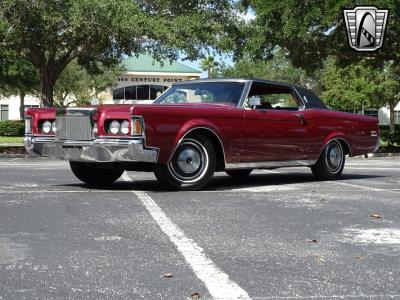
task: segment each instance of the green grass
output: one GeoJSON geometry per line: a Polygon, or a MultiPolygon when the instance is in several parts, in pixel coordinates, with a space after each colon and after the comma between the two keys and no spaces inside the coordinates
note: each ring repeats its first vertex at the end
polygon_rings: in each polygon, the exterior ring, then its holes
{"type": "Polygon", "coordinates": [[[23,137],[14,137],[4,136],[0,136],[0,144],[8,144],[6,143],[12,144],[19,143],[23,143],[23,137]]]}

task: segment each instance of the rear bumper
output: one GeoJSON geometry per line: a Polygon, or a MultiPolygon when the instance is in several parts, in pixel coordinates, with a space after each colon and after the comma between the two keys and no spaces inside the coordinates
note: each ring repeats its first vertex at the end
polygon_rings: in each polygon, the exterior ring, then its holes
{"type": "Polygon", "coordinates": [[[25,136],[24,141],[26,150],[33,157],[43,156],[48,157],[54,157],[72,161],[91,162],[146,162],[153,163],[157,162],[158,156],[158,148],[145,147],[143,138],[133,139],[95,139],[91,141],[70,141],[72,140],[59,141],[52,137],[45,137],[25,136]]]}

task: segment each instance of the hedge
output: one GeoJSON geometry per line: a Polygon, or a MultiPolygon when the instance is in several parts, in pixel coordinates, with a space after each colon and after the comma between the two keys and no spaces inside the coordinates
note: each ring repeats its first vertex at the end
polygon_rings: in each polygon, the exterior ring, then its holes
{"type": "Polygon", "coordinates": [[[0,122],[0,136],[14,136],[18,137],[20,136],[24,136],[25,128],[25,124],[23,120],[8,120],[0,122]]]}
{"type": "Polygon", "coordinates": [[[396,144],[400,145],[400,125],[398,124],[396,124],[394,133],[390,133],[390,127],[387,125],[383,125],[379,126],[380,130],[380,137],[383,141],[388,142],[391,144],[396,144]]]}

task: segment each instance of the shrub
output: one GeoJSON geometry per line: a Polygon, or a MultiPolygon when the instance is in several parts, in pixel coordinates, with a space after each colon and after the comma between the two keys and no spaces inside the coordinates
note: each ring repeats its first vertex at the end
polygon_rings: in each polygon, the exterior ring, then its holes
{"type": "Polygon", "coordinates": [[[394,133],[390,133],[390,129],[389,126],[382,125],[384,126],[380,126],[380,137],[384,142],[388,142],[390,144],[396,144],[400,145],[400,126],[398,125],[395,126],[395,131],[394,133]]]}
{"type": "Polygon", "coordinates": [[[23,136],[25,131],[25,125],[23,120],[6,120],[8,121],[4,121],[0,122],[0,136],[23,136]]]}

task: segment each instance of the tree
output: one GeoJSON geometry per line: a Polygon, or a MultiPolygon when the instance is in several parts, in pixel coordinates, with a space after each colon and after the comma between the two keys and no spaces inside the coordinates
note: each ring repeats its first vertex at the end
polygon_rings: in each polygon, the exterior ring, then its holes
{"type": "Polygon", "coordinates": [[[247,56],[236,62],[233,67],[223,67],[220,72],[221,77],[248,78],[255,78],[286,82],[292,84],[308,87],[318,93],[319,91],[319,84],[315,76],[308,75],[303,69],[294,66],[287,57],[286,53],[281,49],[275,49],[273,58],[269,60],[262,60],[256,61],[247,56]]]}
{"type": "MultiPolygon", "coordinates": [[[[325,60],[329,57],[335,57],[337,67],[344,67],[361,63],[375,68],[382,78],[389,80],[388,76],[383,76],[383,71],[390,63],[397,67],[400,63],[400,23],[398,19],[400,12],[400,0],[381,0],[373,1],[373,5],[381,9],[389,9],[388,23],[383,47],[375,52],[356,52],[349,47],[343,17],[342,8],[351,8],[364,3],[357,0],[348,1],[344,0],[299,1],[293,0],[283,0],[279,1],[269,0],[242,0],[244,7],[250,7],[256,12],[256,18],[247,31],[248,37],[242,48],[256,58],[269,58],[275,54],[273,52],[277,45],[287,51],[294,66],[299,66],[310,72],[321,68],[325,60]]],[[[391,81],[387,82],[381,81],[383,85],[398,86],[391,81]]],[[[400,90],[390,92],[391,95],[398,95],[400,90]]]]}
{"type": "Polygon", "coordinates": [[[79,65],[83,66],[92,74],[99,71],[99,65],[106,67],[116,65],[124,55],[138,54],[145,51],[152,53],[157,58],[166,57],[175,59],[183,52],[189,60],[204,56],[204,49],[213,48],[224,50],[234,47],[239,34],[235,6],[228,0],[204,0],[190,1],[156,0],[139,1],[123,0],[40,0],[3,0],[0,4],[0,17],[7,22],[7,30],[1,31],[2,47],[17,49],[21,56],[33,64],[39,71],[43,106],[52,106],[54,85],[61,74],[70,62],[76,59],[79,65]]]}
{"type": "Polygon", "coordinates": [[[250,52],[255,57],[262,58],[271,57],[277,44],[287,51],[291,60],[295,66],[301,66],[308,70],[319,69],[324,61],[328,56],[334,56],[342,66],[361,61],[368,57],[368,64],[383,66],[387,61],[392,60],[396,63],[400,63],[400,24],[397,17],[400,13],[400,2],[396,0],[383,0],[373,1],[373,5],[381,9],[389,9],[389,14],[384,46],[377,52],[362,53],[352,50],[348,44],[343,16],[342,8],[352,8],[362,3],[357,0],[332,0],[310,1],[283,0],[279,1],[271,0],[247,0],[242,2],[247,6],[252,8],[256,14],[256,18],[252,24],[252,29],[248,31],[249,36],[244,49],[250,52]]]}
{"type": "Polygon", "coordinates": [[[396,105],[400,100],[400,68],[393,62],[388,62],[381,68],[375,68],[362,61],[345,67],[338,66],[334,58],[329,58],[325,64],[324,72],[322,72],[321,83],[324,90],[322,95],[326,102],[332,107],[338,109],[359,111],[364,109],[364,107],[373,108],[379,108],[383,106],[389,106],[390,116],[390,131],[394,133],[394,110],[396,105]]]}
{"type": "Polygon", "coordinates": [[[0,94],[8,96],[13,95],[18,95],[20,98],[20,118],[24,119],[24,110],[25,96],[29,94],[35,94],[39,89],[39,79],[36,71],[32,64],[28,61],[19,57],[15,51],[9,50],[5,50],[0,53],[0,94]]]}
{"type": "Polygon", "coordinates": [[[90,104],[92,98],[98,98],[98,94],[112,87],[116,79],[123,71],[122,67],[118,66],[111,68],[106,68],[102,67],[102,73],[91,75],[82,67],[76,61],[72,61],[66,68],[61,75],[55,86],[54,94],[57,106],[69,105],[73,103],[77,105],[85,105],[90,104]]]}
{"type": "Polygon", "coordinates": [[[377,73],[375,78],[375,82],[374,96],[379,99],[382,104],[389,106],[390,124],[390,132],[394,134],[395,126],[395,119],[394,117],[395,107],[400,101],[400,67],[392,61],[385,64],[381,72],[377,73]]]}
{"type": "Polygon", "coordinates": [[[209,56],[201,60],[200,66],[202,70],[207,72],[209,78],[211,78],[215,77],[215,70],[219,65],[220,64],[216,61],[215,60],[213,56],[209,56]]]}
{"type": "Polygon", "coordinates": [[[321,82],[324,92],[323,90],[322,96],[327,104],[334,109],[349,111],[362,111],[365,107],[374,108],[378,108],[382,104],[373,96],[374,92],[374,82],[378,73],[375,69],[362,63],[355,64],[344,67],[338,66],[334,58],[329,58],[325,63],[325,67],[322,73],[321,82]]]}

